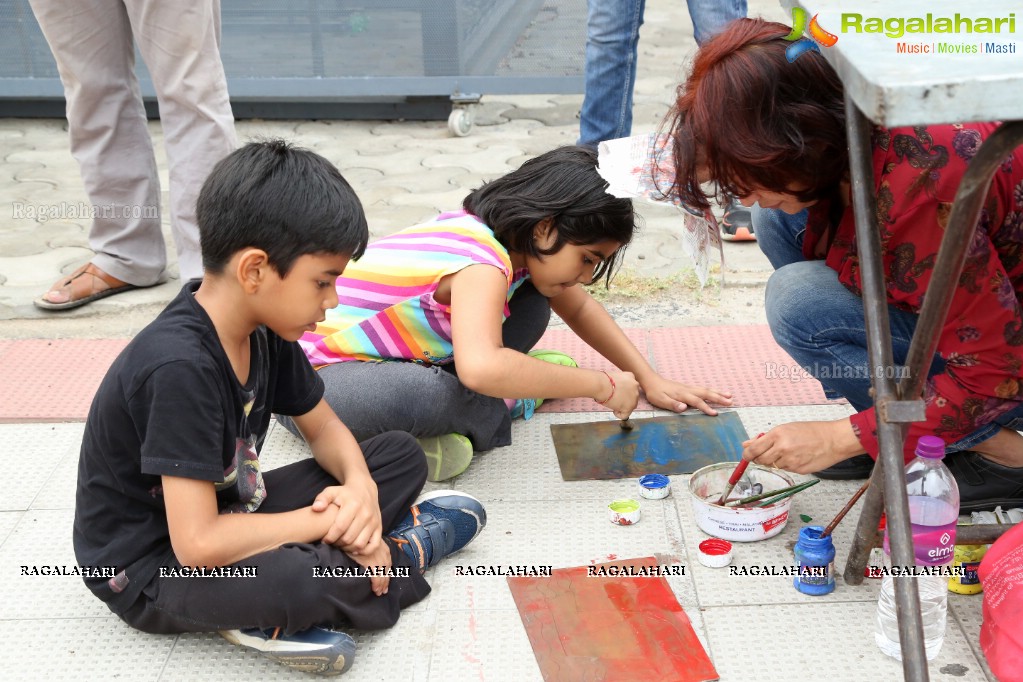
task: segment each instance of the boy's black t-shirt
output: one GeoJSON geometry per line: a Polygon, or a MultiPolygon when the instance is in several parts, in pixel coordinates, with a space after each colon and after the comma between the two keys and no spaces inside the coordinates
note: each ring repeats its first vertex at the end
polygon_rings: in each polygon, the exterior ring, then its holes
{"type": "Polygon", "coordinates": [[[322,397],[323,385],[297,343],[287,342],[262,326],[250,335],[251,360],[248,381],[240,384],[209,317],[193,296],[200,282],[189,282],[161,314],[129,343],[108,371],[93,400],[86,424],[80,456],[73,543],[80,566],[117,568],[115,578],[89,577],[86,584],[118,614],[132,605],[143,588],[154,579],[160,567],[174,564],[161,483],[162,474],[215,482],[220,513],[255,511],[266,495],[257,455],[266,434],[271,414],[300,415],[310,411],[322,397]]]}

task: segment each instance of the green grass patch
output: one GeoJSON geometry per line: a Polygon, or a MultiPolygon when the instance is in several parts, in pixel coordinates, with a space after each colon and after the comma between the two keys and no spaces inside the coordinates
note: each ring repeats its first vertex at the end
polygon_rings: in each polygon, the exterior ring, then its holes
{"type": "Polygon", "coordinates": [[[600,303],[617,303],[661,300],[667,298],[677,298],[684,293],[685,297],[702,302],[711,303],[718,298],[720,279],[716,275],[720,268],[714,267],[705,287],[701,287],[695,272],[691,270],[686,270],[667,276],[645,276],[630,268],[619,271],[613,278],[609,289],[600,284],[587,287],[587,291],[600,303]]]}

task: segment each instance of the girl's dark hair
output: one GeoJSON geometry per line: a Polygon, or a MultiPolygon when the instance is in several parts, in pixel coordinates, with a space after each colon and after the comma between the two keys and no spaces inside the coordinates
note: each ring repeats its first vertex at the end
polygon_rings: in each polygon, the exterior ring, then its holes
{"type": "Polygon", "coordinates": [[[270,264],[284,278],[299,256],[320,253],[347,254],[356,259],[364,252],[368,239],[368,226],[361,204],[354,191],[333,164],[314,152],[292,146],[280,138],[249,143],[231,153],[216,165],[203,185],[197,201],[197,216],[204,269],[213,274],[219,274],[238,250],[252,247],[265,250],[270,264]]]}
{"type": "Polygon", "coordinates": [[[603,278],[606,286],[620,264],[625,247],[633,237],[635,219],[631,199],[614,197],[606,192],[608,184],[596,171],[597,153],[590,148],[579,146],[566,146],[552,150],[526,162],[518,169],[475,190],[464,199],[462,207],[490,227],[499,241],[510,250],[538,258],[556,253],[566,244],[587,245],[605,241],[619,242],[623,246],[599,265],[594,274],[593,284],[603,278]],[[552,246],[545,250],[538,249],[533,239],[535,225],[551,217],[556,239],[552,246]]]}
{"type": "Polygon", "coordinates": [[[676,103],[666,119],[673,145],[675,176],[668,191],[678,196],[684,203],[704,209],[710,205],[697,177],[700,166],[706,169],[721,195],[746,196],[754,187],[776,192],[795,194],[801,201],[813,201],[833,194],[839,183],[847,176],[848,158],[843,89],[836,72],[819,53],[808,51],[790,64],[784,52],[791,43],[783,39],[791,30],[783,24],[752,19],[734,21],[697,51],[689,78],[678,86],[676,103]],[[792,193],[793,185],[806,189],[792,193]]]}

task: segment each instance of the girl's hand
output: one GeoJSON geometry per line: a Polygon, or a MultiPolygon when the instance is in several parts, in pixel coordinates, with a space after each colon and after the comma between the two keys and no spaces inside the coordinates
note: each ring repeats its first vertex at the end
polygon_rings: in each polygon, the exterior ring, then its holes
{"type": "Polygon", "coordinates": [[[652,405],[676,412],[682,412],[690,407],[694,407],[711,416],[715,416],[719,413],[707,403],[712,402],[726,407],[732,405],[732,393],[699,386],[692,386],[669,380],[658,375],[644,384],[643,388],[646,398],[652,405]]]}
{"type": "Polygon", "coordinates": [[[632,372],[606,372],[599,373],[600,381],[600,387],[593,399],[614,412],[615,416],[620,419],[627,419],[637,407],[638,403],[640,386],[632,372]]]}

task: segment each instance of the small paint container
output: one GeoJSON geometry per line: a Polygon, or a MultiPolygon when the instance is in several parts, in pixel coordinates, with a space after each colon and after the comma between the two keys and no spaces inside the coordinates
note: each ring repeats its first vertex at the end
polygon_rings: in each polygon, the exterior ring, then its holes
{"type": "Polygon", "coordinates": [[[608,511],[609,519],[613,524],[625,526],[632,525],[640,521],[641,515],[639,502],[632,499],[620,499],[614,501],[608,505],[608,511]]]}
{"type": "Polygon", "coordinates": [[[650,499],[662,499],[666,497],[670,494],[670,478],[661,474],[650,474],[640,477],[639,482],[640,494],[643,498],[650,499]]]}
{"type": "MultiPolygon", "coordinates": [[[[700,530],[711,536],[735,542],[751,542],[770,538],[780,533],[786,525],[793,497],[787,498],[769,506],[744,508],[720,506],[717,502],[735,468],[735,462],[724,462],[707,466],[693,473],[688,483],[696,523],[700,530]]],[[[747,473],[762,485],[764,493],[794,485],[794,481],[786,472],[752,464],[747,468],[747,473]]]]}
{"type": "MultiPolygon", "coordinates": [[[[868,557],[868,562],[864,569],[864,575],[866,578],[877,579],[883,578],[885,574],[885,569],[891,565],[881,545],[877,545],[872,548],[868,557]]],[[[884,535],[886,528],[886,517],[883,512],[879,521],[878,532],[879,537],[884,535]]]]}
{"type": "Polygon", "coordinates": [[[702,565],[712,568],[719,568],[724,567],[731,563],[733,554],[732,549],[732,544],[728,541],[716,538],[712,538],[703,541],[699,544],[697,558],[702,565]]]}
{"type": "Polygon", "coordinates": [[[953,559],[953,567],[962,568],[962,574],[949,577],[948,582],[948,590],[960,594],[977,594],[983,591],[983,585],[979,582],[978,571],[979,565],[987,550],[987,545],[973,545],[955,545],[953,559]]]}
{"type": "Polygon", "coordinates": [[[799,567],[799,574],[793,578],[793,586],[802,593],[813,595],[821,595],[830,593],[835,589],[834,566],[835,550],[831,536],[821,537],[824,528],[820,526],[806,526],[801,529],[794,550],[795,559],[799,567]]]}

